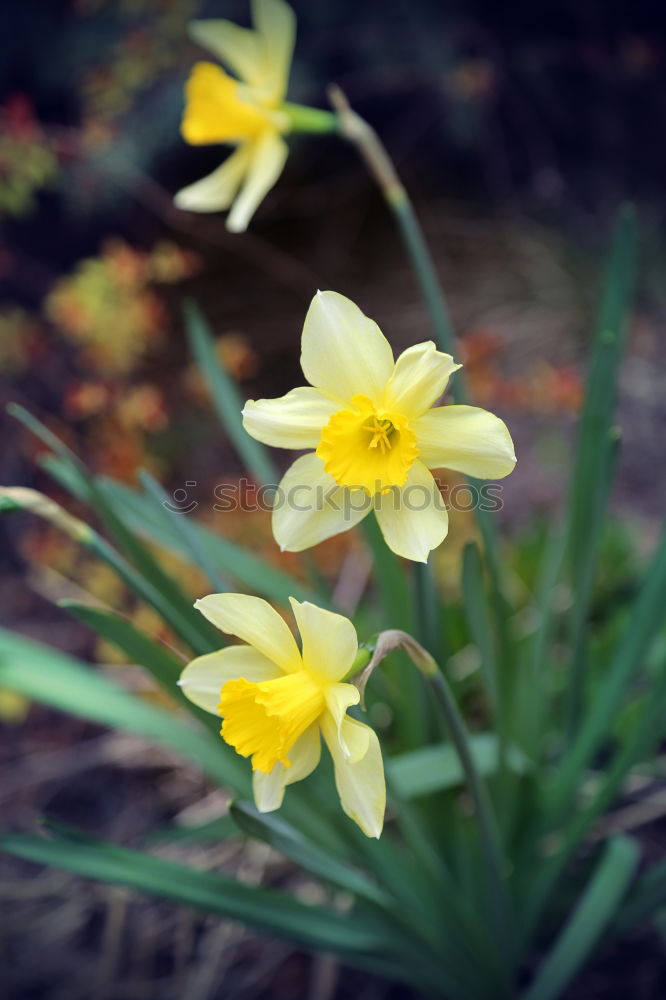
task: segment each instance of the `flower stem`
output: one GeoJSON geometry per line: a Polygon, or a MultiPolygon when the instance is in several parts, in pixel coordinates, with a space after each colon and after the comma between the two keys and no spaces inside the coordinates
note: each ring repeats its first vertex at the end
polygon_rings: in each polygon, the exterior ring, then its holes
{"type": "MultiPolygon", "coordinates": [[[[413,205],[382,142],[373,128],[352,109],[341,89],[334,85],[329,88],[329,98],[337,113],[340,133],[356,146],[369,171],[377,183],[398,225],[431,317],[440,349],[453,355],[456,351],[455,337],[448,309],[431,256],[413,205]]],[[[453,395],[457,402],[465,402],[467,396],[461,375],[459,371],[454,377],[453,395]]]]}
{"type": "Polygon", "coordinates": [[[479,829],[482,850],[490,891],[497,944],[499,949],[497,970],[502,979],[502,997],[510,995],[510,979],[514,952],[513,917],[511,901],[506,884],[506,867],[498,824],[486,784],[479,772],[471,747],[469,734],[450,687],[435,658],[412,636],[400,630],[388,630],[378,634],[367,647],[373,650],[368,664],[351,680],[359,689],[363,706],[366,686],[374,672],[386,656],[396,650],[403,650],[432,686],[434,697],[459,758],[479,829]]]}
{"type": "Polygon", "coordinates": [[[469,734],[446,679],[440,669],[429,676],[435,697],[448,728],[462,766],[468,790],[474,804],[490,886],[499,942],[504,953],[509,959],[512,953],[511,936],[512,919],[511,906],[505,879],[505,864],[498,826],[486,785],[479,772],[470,749],[469,734]]]}
{"type": "Polygon", "coordinates": [[[288,117],[291,129],[293,132],[326,133],[336,132],[340,126],[336,115],[328,111],[297,104],[286,102],[279,109],[288,117]]]}

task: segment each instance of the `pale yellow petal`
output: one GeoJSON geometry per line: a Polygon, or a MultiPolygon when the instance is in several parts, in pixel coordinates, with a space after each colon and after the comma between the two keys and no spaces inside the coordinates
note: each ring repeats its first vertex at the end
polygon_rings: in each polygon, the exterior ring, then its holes
{"type": "Polygon", "coordinates": [[[476,478],[497,479],[505,477],[513,470],[516,461],[513,443],[507,427],[502,420],[484,409],[465,405],[452,405],[432,409],[413,422],[412,426],[417,439],[421,459],[429,468],[448,468],[476,478]]]}
{"type": "MultiPolygon", "coordinates": [[[[309,670],[330,680],[337,681],[346,675],[352,666],[358,647],[356,631],[351,621],[343,616],[315,605],[309,602],[298,602],[293,598],[289,598],[301,637],[303,665],[309,670]]],[[[347,688],[351,685],[342,685],[347,688]]]]}
{"type": "Polygon", "coordinates": [[[276,495],[272,518],[273,533],[277,543],[283,551],[302,551],[353,527],[363,519],[372,507],[372,501],[363,490],[349,490],[338,486],[334,479],[324,471],[323,462],[313,452],[297,459],[286,472],[280,484],[276,495]]]}
{"type": "Polygon", "coordinates": [[[321,739],[319,725],[316,723],[309,727],[298,739],[289,752],[290,768],[278,763],[269,774],[265,774],[257,770],[253,771],[253,791],[256,807],[261,812],[269,812],[280,808],[284,795],[285,787],[307,777],[319,763],[321,751],[321,739]]]}
{"type": "Polygon", "coordinates": [[[228,680],[243,678],[250,682],[259,682],[274,679],[282,674],[278,666],[253,647],[238,645],[200,656],[189,663],[182,672],[178,684],[190,701],[211,714],[219,715],[219,706],[221,689],[228,680]]]}
{"type": "Polygon", "coordinates": [[[386,794],[383,764],[379,742],[373,730],[356,720],[346,717],[342,726],[344,742],[347,747],[354,747],[362,740],[368,743],[365,754],[358,760],[353,753],[351,759],[347,759],[341,745],[336,727],[330,715],[326,714],[322,720],[322,731],[333,760],[336,784],[344,812],[355,822],[368,837],[378,838],[382,833],[386,801],[386,794]]]}
{"type": "Polygon", "coordinates": [[[327,708],[337,728],[338,738],[343,755],[348,762],[353,763],[365,756],[369,743],[368,735],[369,727],[347,729],[345,725],[346,713],[348,708],[359,703],[360,699],[360,693],[354,685],[346,683],[337,683],[330,686],[326,691],[326,698],[327,708]],[[350,734],[353,742],[348,746],[344,736],[350,734]]]}
{"type": "Polygon", "coordinates": [[[388,410],[393,408],[411,418],[416,417],[428,409],[444,392],[451,374],[463,366],[454,362],[451,356],[437,350],[434,342],[430,341],[408,348],[397,358],[395,368],[386,388],[386,406],[388,410]]]}
{"type": "Polygon", "coordinates": [[[410,470],[405,486],[400,489],[392,488],[388,493],[375,497],[376,516],[386,543],[397,554],[413,561],[426,562],[430,551],[438,546],[445,539],[448,529],[448,516],[444,500],[432,475],[421,461],[417,459],[410,470]]]}
{"type": "Polygon", "coordinates": [[[241,79],[252,86],[260,86],[265,80],[264,50],[260,36],[256,31],[241,27],[224,19],[192,20],[188,26],[189,35],[198,44],[211,52],[224,63],[241,79]]]}
{"type": "Polygon", "coordinates": [[[286,673],[302,669],[301,657],[295,640],[286,622],[270,604],[261,598],[242,594],[223,593],[210,595],[196,601],[195,606],[208,620],[223,632],[234,635],[258,650],[286,673]]]}
{"type": "Polygon", "coordinates": [[[259,205],[278,179],[284,167],[288,154],[288,146],[275,129],[265,129],[251,145],[249,166],[240,192],[235,201],[228,216],[226,226],[231,232],[240,232],[245,230],[259,205]]]}
{"type": "Polygon", "coordinates": [[[286,94],[296,34],[296,19],[290,6],[282,0],[252,0],[252,18],[259,37],[260,45],[263,51],[263,65],[267,74],[266,95],[268,100],[275,103],[281,103],[286,94]]]}
{"type": "Polygon", "coordinates": [[[250,161],[249,144],[242,144],[225,160],[223,164],[206,177],[182,189],[175,195],[174,202],[179,209],[195,212],[215,212],[228,209],[237,193],[250,161]]]}
{"type": "Polygon", "coordinates": [[[265,444],[275,447],[282,447],[296,450],[310,448],[316,448],[320,440],[322,430],[330,418],[339,408],[339,403],[326,397],[318,390],[308,386],[294,389],[282,397],[273,399],[247,400],[243,412],[243,425],[250,435],[265,444]]]}
{"type": "Polygon", "coordinates": [[[364,315],[357,305],[344,296],[332,291],[319,291],[313,299],[306,316],[302,337],[301,365],[308,382],[324,392],[344,403],[359,395],[365,395],[381,406],[386,385],[392,374],[394,365],[391,347],[375,322],[364,315]]]}

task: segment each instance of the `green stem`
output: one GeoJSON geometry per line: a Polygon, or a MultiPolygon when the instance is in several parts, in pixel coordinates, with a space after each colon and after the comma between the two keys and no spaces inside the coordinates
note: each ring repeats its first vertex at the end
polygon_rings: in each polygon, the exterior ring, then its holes
{"type": "MultiPolygon", "coordinates": [[[[351,108],[345,96],[338,87],[330,87],[329,97],[338,115],[340,133],[356,146],[371,175],[377,183],[397,223],[432,320],[439,346],[444,352],[456,354],[456,340],[448,309],[432,258],[411,200],[385,148],[374,129],[351,108]]],[[[465,402],[467,398],[462,376],[459,371],[454,377],[452,392],[457,402],[465,402]]]]}
{"type": "Polygon", "coordinates": [[[500,842],[499,831],[486,785],[476,768],[469,743],[469,734],[447,681],[440,669],[439,670],[429,677],[437,700],[447,725],[464,771],[468,790],[474,804],[489,872],[495,885],[495,895],[505,910],[506,894],[504,875],[504,855],[500,842]]]}
{"type": "Polygon", "coordinates": [[[338,131],[338,120],[336,115],[328,111],[287,102],[282,105],[280,110],[288,117],[291,132],[324,133],[331,133],[338,131]]]}
{"type": "Polygon", "coordinates": [[[470,749],[469,736],[465,724],[449,686],[442,672],[439,670],[430,676],[436,700],[442,712],[463,768],[468,789],[473,802],[479,826],[488,873],[492,883],[496,914],[501,923],[501,933],[504,938],[509,928],[508,921],[510,910],[504,875],[505,865],[498,827],[487,788],[477,769],[470,749]]]}

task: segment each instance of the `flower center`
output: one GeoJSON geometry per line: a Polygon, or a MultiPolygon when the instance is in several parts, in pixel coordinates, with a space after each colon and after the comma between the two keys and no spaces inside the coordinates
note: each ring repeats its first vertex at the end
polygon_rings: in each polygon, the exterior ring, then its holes
{"type": "Polygon", "coordinates": [[[401,414],[377,409],[369,398],[358,395],[351,400],[351,408],[334,413],[324,428],[316,453],[323,461],[325,470],[343,487],[363,489],[370,496],[388,491],[391,487],[404,485],[411,467],[418,454],[415,436],[409,427],[407,419],[401,414]]]}
{"type": "Polygon", "coordinates": [[[307,671],[302,670],[265,682],[253,683],[241,678],[229,681],[222,687],[219,709],[223,719],[220,736],[242,756],[252,757],[252,769],[269,774],[278,762],[289,768],[291,763],[287,755],[300,735],[321,715],[325,707],[324,690],[307,671]]]}

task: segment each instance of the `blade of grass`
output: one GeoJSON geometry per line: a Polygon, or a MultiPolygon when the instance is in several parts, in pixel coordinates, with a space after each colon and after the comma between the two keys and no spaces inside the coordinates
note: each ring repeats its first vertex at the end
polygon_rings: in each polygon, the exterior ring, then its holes
{"type": "Polygon", "coordinates": [[[194,301],[186,299],[183,309],[186,329],[191,350],[202,376],[210,391],[213,403],[223,428],[246,467],[259,484],[270,486],[279,484],[278,473],[265,447],[248,434],[242,424],[242,411],[244,404],[237,386],[220,361],[216,353],[212,332],[200,309],[194,301]]]}
{"type": "Polygon", "coordinates": [[[534,980],[523,996],[523,1000],[555,1000],[573,979],[601,938],[626,892],[638,864],[640,853],[636,842],[626,837],[616,837],[609,842],[579,902],[543,963],[534,980]]]}

